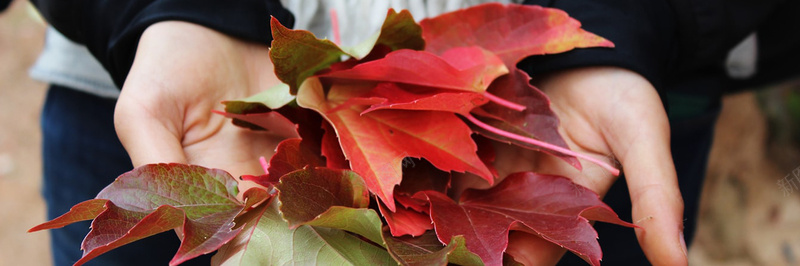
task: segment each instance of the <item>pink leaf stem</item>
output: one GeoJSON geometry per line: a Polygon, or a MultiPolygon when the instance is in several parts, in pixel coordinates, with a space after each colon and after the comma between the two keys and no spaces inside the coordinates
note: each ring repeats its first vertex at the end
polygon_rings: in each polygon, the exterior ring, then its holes
{"type": "Polygon", "coordinates": [[[548,143],[534,139],[521,136],[496,128],[484,123],[470,114],[467,114],[463,116],[474,124],[491,132],[505,137],[535,145],[558,152],[590,161],[607,170],[615,176],[620,174],[619,170],[612,166],[595,158],[579,153],[548,143]]]}
{"type": "Polygon", "coordinates": [[[489,93],[490,92],[485,92],[484,91],[483,96],[487,98],[491,101],[500,105],[516,111],[522,111],[526,109],[526,106],[525,106],[509,101],[502,98],[489,93]]]}
{"type": "Polygon", "coordinates": [[[337,45],[341,45],[341,40],[339,28],[339,24],[338,17],[337,13],[335,9],[331,9],[330,12],[331,21],[331,25],[333,33],[333,40],[337,45]]]}
{"type": "Polygon", "coordinates": [[[269,164],[267,160],[266,160],[264,156],[260,156],[259,159],[260,165],[261,163],[262,168],[267,176],[269,173],[269,169],[268,171],[269,165],[269,164]]]}

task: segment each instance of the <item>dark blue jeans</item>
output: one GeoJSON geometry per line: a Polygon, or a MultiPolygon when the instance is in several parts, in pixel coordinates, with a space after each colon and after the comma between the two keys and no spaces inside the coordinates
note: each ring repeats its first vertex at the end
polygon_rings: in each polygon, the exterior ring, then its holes
{"type": "MultiPolygon", "coordinates": [[[[102,98],[59,86],[50,86],[41,119],[41,125],[43,133],[43,195],[46,202],[48,219],[52,219],[65,213],[75,204],[95,197],[99,191],[109,184],[119,175],[132,169],[132,165],[128,156],[116,135],[113,123],[113,115],[115,100],[102,98]]],[[[174,255],[179,245],[178,237],[172,230],[164,233],[132,243],[97,257],[85,265],[166,265],[174,255]]],[[[81,242],[89,230],[90,220],[67,226],[61,229],[50,230],[54,265],[59,266],[71,265],[82,257],[81,242]]],[[[209,265],[209,255],[183,264],[209,265]]]]}

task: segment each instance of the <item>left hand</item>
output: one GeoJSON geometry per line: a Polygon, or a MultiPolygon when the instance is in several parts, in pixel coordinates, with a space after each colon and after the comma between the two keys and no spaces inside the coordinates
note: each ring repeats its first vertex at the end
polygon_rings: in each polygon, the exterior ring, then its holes
{"type": "MultiPolygon", "coordinates": [[[[631,195],[633,222],[642,227],[635,229],[638,240],[648,259],[655,265],[687,265],[686,249],[682,237],[683,205],[671,156],[669,124],[659,96],[651,84],[643,77],[632,71],[611,67],[594,67],[567,70],[550,74],[536,81],[536,85],[550,97],[553,109],[561,121],[559,132],[572,150],[610,162],[616,158],[621,163],[631,195]]],[[[617,179],[604,169],[588,161],[581,160],[584,170],[580,172],[557,157],[508,145],[498,144],[496,166],[501,178],[513,172],[528,171],[565,176],[603,196],[617,179]]],[[[555,265],[566,250],[535,236],[520,232],[512,232],[507,252],[526,265],[555,265]]],[[[620,212],[629,210],[614,210],[620,212]]]]}

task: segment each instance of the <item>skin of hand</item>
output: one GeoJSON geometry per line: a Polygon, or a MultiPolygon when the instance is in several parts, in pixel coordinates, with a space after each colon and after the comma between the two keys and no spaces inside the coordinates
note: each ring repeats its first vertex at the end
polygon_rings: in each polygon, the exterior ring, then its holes
{"type": "MultiPolygon", "coordinates": [[[[621,163],[632,201],[632,221],[641,228],[635,229],[638,240],[649,261],[655,265],[687,265],[687,254],[682,232],[683,206],[673,162],[671,158],[669,124],[660,99],[656,91],[646,79],[632,71],[611,67],[594,67],[566,70],[549,74],[533,81],[535,85],[546,93],[551,100],[553,109],[561,121],[559,131],[573,150],[612,162],[614,157],[621,163]]],[[[529,171],[566,176],[601,195],[605,194],[617,178],[593,163],[582,160],[583,171],[579,171],[556,157],[500,143],[497,147],[496,166],[501,176],[520,171],[529,171]]],[[[526,265],[554,265],[566,250],[535,236],[518,230],[511,234],[507,252],[526,265]]]]}
{"type": "MultiPolygon", "coordinates": [[[[259,156],[271,157],[280,137],[236,127],[224,116],[211,113],[215,109],[222,109],[221,101],[241,99],[280,83],[274,74],[266,45],[245,42],[195,24],[173,21],[152,24],[141,36],[135,59],[115,108],[115,126],[119,137],[136,167],[146,164],[169,162],[194,164],[227,170],[235,177],[245,174],[257,175],[264,173],[258,161],[259,156]]],[[[246,190],[248,183],[240,182],[240,193],[246,190]]]]}

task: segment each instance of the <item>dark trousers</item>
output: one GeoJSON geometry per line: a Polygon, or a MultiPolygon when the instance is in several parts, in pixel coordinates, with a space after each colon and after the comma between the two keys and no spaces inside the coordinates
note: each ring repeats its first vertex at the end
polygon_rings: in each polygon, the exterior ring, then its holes
{"type": "MultiPolygon", "coordinates": [[[[52,219],[67,212],[75,204],[95,197],[99,191],[109,184],[119,175],[132,169],[129,157],[116,136],[113,123],[113,115],[115,100],[102,98],[59,86],[51,86],[48,92],[41,119],[41,125],[43,133],[43,195],[46,202],[48,219],[52,219]]],[[[167,265],[177,250],[179,243],[177,236],[172,230],[164,233],[132,243],[99,256],[85,265],[167,265]]],[[[71,265],[81,257],[81,242],[89,230],[90,220],[67,226],[61,229],[50,230],[54,265],[59,266],[71,265]]],[[[187,262],[183,265],[210,265],[210,255],[187,262]]]]}

